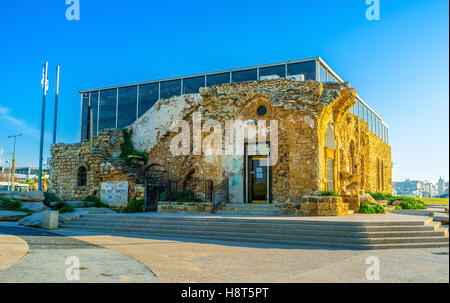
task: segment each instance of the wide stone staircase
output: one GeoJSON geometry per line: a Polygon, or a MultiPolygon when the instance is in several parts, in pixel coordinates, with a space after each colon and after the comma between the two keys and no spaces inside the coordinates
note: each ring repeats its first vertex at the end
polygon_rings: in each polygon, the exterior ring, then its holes
{"type": "Polygon", "coordinates": [[[243,204],[233,203],[222,203],[216,208],[214,213],[218,214],[241,215],[247,215],[270,216],[280,216],[280,207],[284,204],[255,204],[247,203],[243,204]]]}
{"type": "Polygon", "coordinates": [[[74,231],[83,230],[103,234],[129,234],[163,238],[190,240],[199,239],[217,241],[231,241],[294,245],[298,247],[304,246],[315,247],[327,247],[347,249],[381,249],[404,248],[426,248],[449,247],[448,229],[441,228],[441,224],[430,219],[405,221],[365,222],[330,221],[312,219],[239,217],[215,216],[177,216],[105,214],[90,214],[82,216],[78,219],[63,224],[62,228],[74,231]]]}

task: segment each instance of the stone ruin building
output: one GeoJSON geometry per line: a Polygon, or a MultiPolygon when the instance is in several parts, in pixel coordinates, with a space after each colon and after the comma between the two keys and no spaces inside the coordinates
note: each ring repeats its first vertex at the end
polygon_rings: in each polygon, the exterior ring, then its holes
{"type": "Polygon", "coordinates": [[[65,200],[81,200],[90,193],[99,192],[103,201],[122,208],[134,196],[145,199],[147,209],[154,210],[162,192],[174,187],[178,189],[191,189],[205,201],[224,202],[235,204],[253,203],[276,204],[305,202],[310,195],[318,195],[324,191],[334,191],[348,200],[367,191],[392,193],[391,149],[388,139],[388,128],[379,115],[362,100],[348,82],[344,82],[320,57],[259,66],[113,87],[81,91],[81,143],[73,144],[59,143],[51,146],[50,189],[65,200]],[[132,131],[132,144],[136,150],[146,152],[146,157],[132,156],[127,159],[121,158],[121,146],[125,141],[123,129],[132,131]]]}

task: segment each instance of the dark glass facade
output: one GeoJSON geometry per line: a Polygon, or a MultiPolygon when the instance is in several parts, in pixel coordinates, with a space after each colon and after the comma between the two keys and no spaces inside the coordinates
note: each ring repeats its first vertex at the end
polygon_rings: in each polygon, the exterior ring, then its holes
{"type": "Polygon", "coordinates": [[[116,128],[116,120],[117,104],[116,100],[117,94],[117,89],[110,89],[108,90],[104,90],[100,91],[100,95],[99,116],[98,114],[99,120],[99,124],[98,129],[112,128],[116,128]]]}
{"type": "Polygon", "coordinates": [[[131,124],[136,120],[137,110],[137,86],[132,86],[130,87],[119,88],[118,97],[118,119],[117,128],[123,128],[131,124]]]}
{"type": "MultiPolygon", "coordinates": [[[[312,80],[324,82],[332,82],[341,81],[326,65],[320,58],[308,59],[255,67],[218,72],[144,83],[139,83],[132,85],[113,88],[82,91],[81,124],[81,140],[89,139],[90,119],[90,112],[93,116],[93,133],[95,137],[99,130],[106,128],[123,128],[128,126],[150,109],[158,100],[186,94],[197,94],[201,87],[243,82],[260,80],[260,77],[276,75],[282,77],[304,74],[304,80],[312,80]]],[[[362,120],[366,121],[374,132],[387,139],[388,135],[388,129],[379,117],[360,100],[350,112],[360,116],[362,120]]]]}

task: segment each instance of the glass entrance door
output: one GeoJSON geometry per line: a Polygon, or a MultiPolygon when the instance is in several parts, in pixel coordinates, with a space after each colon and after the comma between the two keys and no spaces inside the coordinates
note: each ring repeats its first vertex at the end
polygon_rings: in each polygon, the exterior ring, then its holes
{"type": "Polygon", "coordinates": [[[269,185],[268,187],[269,173],[269,168],[267,158],[267,156],[250,156],[249,159],[248,181],[249,189],[249,199],[248,199],[250,203],[268,203],[268,193],[269,185]]]}

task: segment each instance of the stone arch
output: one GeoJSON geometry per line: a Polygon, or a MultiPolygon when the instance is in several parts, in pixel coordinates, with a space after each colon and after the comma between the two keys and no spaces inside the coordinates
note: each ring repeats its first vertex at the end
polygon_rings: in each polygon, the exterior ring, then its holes
{"type": "Polygon", "coordinates": [[[87,170],[85,166],[79,166],[78,170],[77,171],[77,186],[87,186],[87,170]]]}
{"type": "Polygon", "coordinates": [[[163,166],[159,165],[161,164],[154,163],[147,166],[147,168],[145,170],[145,174],[146,178],[149,178],[159,180],[163,180],[167,179],[167,173],[163,166]]]}
{"type": "Polygon", "coordinates": [[[357,167],[356,156],[356,152],[354,140],[351,140],[350,145],[350,155],[350,161],[349,161],[351,165],[351,173],[353,174],[357,173],[357,167]]]}

